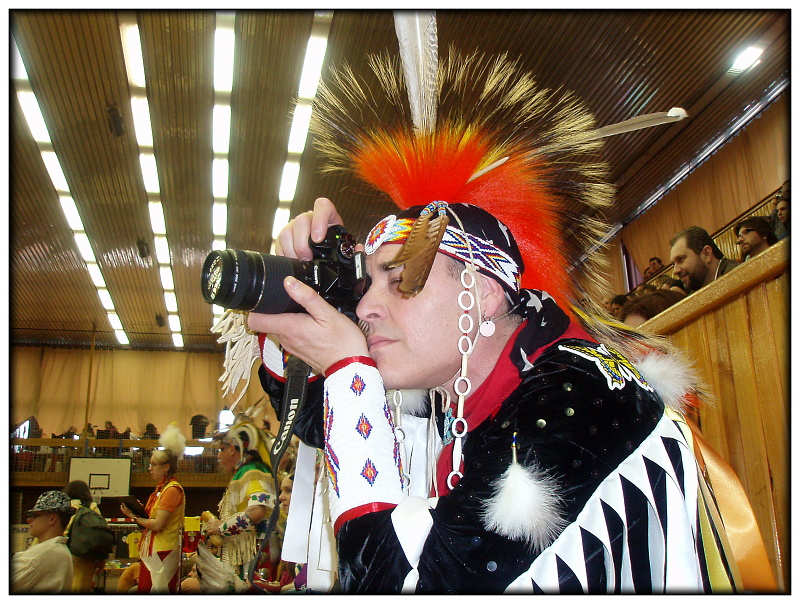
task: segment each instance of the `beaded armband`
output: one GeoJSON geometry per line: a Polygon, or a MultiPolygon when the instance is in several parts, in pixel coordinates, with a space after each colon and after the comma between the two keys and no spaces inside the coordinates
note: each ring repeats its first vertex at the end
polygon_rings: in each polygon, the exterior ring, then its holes
{"type": "Polygon", "coordinates": [[[244,511],[236,514],[226,519],[220,526],[220,534],[224,536],[230,536],[239,534],[248,530],[255,524],[249,516],[244,511]]]}

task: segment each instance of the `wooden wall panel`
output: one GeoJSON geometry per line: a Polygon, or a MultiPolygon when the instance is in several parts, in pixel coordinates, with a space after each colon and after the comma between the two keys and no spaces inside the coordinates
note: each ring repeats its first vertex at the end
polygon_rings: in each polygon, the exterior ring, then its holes
{"type": "Polygon", "coordinates": [[[788,314],[789,310],[788,241],[783,241],[644,324],[643,329],[667,336],[676,347],[685,351],[695,363],[699,376],[706,382],[715,400],[700,406],[699,417],[701,430],[710,445],[727,460],[739,477],[751,503],[781,592],[789,589],[789,459],[788,314]]]}

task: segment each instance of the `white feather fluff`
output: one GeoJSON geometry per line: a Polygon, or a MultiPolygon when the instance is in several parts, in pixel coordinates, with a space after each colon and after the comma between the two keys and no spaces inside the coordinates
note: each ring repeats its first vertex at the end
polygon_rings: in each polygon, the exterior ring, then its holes
{"type": "Polygon", "coordinates": [[[186,438],[175,423],[170,423],[165,429],[160,437],[159,441],[160,445],[172,452],[178,460],[182,456],[185,448],[186,438]]]}
{"type": "MultiPolygon", "coordinates": [[[[428,410],[427,399],[428,401],[428,391],[421,389],[404,389],[399,391],[402,395],[401,412],[402,413],[418,417],[425,417],[428,410]]],[[[395,390],[387,390],[386,397],[390,405],[393,405],[395,390]]]]}
{"type": "Polygon", "coordinates": [[[526,541],[533,550],[542,550],[551,544],[567,523],[561,516],[559,486],[554,479],[535,467],[525,467],[517,463],[512,463],[503,474],[493,484],[495,493],[485,504],[483,515],[483,522],[486,529],[500,534],[516,541],[526,541]]]}
{"type": "Polygon", "coordinates": [[[681,356],[656,352],[652,352],[635,362],[636,367],[648,383],[659,395],[666,406],[679,413],[683,412],[686,402],[685,395],[694,390],[698,382],[696,371],[687,359],[681,356]]]}

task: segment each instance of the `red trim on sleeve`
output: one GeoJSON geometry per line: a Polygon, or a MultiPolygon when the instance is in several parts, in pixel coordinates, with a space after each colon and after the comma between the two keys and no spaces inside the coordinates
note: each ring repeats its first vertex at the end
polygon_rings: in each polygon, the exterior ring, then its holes
{"type": "Polygon", "coordinates": [[[395,508],[398,504],[382,502],[372,502],[367,504],[361,505],[350,509],[340,515],[335,522],[334,527],[334,534],[336,537],[343,523],[361,516],[371,513],[395,508]]]}
{"type": "Polygon", "coordinates": [[[371,357],[363,356],[350,356],[342,359],[332,364],[324,373],[325,377],[328,377],[335,372],[348,365],[356,362],[377,368],[375,361],[371,357]]]}

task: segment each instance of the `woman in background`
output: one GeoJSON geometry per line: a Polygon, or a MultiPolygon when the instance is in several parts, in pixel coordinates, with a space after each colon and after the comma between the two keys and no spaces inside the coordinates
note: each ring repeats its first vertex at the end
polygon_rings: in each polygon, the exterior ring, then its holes
{"type": "Polygon", "coordinates": [[[185,446],[185,438],[175,424],[171,424],[165,429],[159,443],[165,448],[157,450],[151,455],[149,469],[151,475],[156,482],[156,488],[149,498],[145,508],[148,518],[137,517],[125,504],[121,504],[121,511],[144,529],[139,548],[141,567],[138,582],[138,592],[143,593],[177,593],[179,589],[182,529],[184,521],[185,497],[182,487],[175,478],[178,460],[182,456],[185,446]]]}

